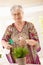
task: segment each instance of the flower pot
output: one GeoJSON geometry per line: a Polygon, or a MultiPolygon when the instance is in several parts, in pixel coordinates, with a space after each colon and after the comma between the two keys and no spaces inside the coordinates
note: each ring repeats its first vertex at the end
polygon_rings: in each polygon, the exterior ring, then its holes
{"type": "Polygon", "coordinates": [[[17,61],[18,65],[26,65],[26,57],[22,58],[18,58],[17,61]]]}

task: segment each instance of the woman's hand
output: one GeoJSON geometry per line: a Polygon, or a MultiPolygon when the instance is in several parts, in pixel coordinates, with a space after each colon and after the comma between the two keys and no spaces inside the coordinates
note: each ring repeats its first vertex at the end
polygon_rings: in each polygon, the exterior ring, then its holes
{"type": "Polygon", "coordinates": [[[10,43],[3,40],[1,42],[3,47],[9,50],[11,50],[9,49],[13,47],[9,44],[10,43]]]}
{"type": "Polygon", "coordinates": [[[26,45],[26,41],[21,37],[19,39],[19,46],[23,46],[22,47],[26,45]]]}
{"type": "Polygon", "coordinates": [[[38,42],[32,39],[28,39],[27,38],[26,43],[31,46],[35,46],[37,43],[38,42]]]}
{"type": "Polygon", "coordinates": [[[9,49],[13,47],[9,44],[6,44],[6,49],[7,49],[11,50],[9,49]]]}

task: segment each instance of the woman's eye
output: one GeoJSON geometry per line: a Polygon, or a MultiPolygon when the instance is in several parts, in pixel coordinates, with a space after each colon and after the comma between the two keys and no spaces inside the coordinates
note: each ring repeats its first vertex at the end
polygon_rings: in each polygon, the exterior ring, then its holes
{"type": "Polygon", "coordinates": [[[16,14],[12,14],[15,16],[16,16],[16,14]]]}
{"type": "Polygon", "coordinates": [[[20,13],[16,13],[18,14],[13,14],[16,15],[20,15],[20,13]]]}
{"type": "Polygon", "coordinates": [[[19,15],[20,15],[20,13],[16,14],[19,15]]]}

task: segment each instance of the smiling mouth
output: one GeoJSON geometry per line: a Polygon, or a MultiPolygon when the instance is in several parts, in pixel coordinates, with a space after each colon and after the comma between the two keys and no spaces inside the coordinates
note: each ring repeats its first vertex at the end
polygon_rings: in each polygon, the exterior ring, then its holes
{"type": "Polygon", "coordinates": [[[21,19],[22,18],[17,18],[17,20],[21,19]]]}

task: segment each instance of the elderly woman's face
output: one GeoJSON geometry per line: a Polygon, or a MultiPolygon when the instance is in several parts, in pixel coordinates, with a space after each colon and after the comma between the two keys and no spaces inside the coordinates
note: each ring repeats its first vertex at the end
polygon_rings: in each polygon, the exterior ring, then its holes
{"type": "Polygon", "coordinates": [[[23,15],[23,11],[19,9],[16,9],[12,12],[13,18],[16,22],[17,21],[22,21],[23,15]]]}

